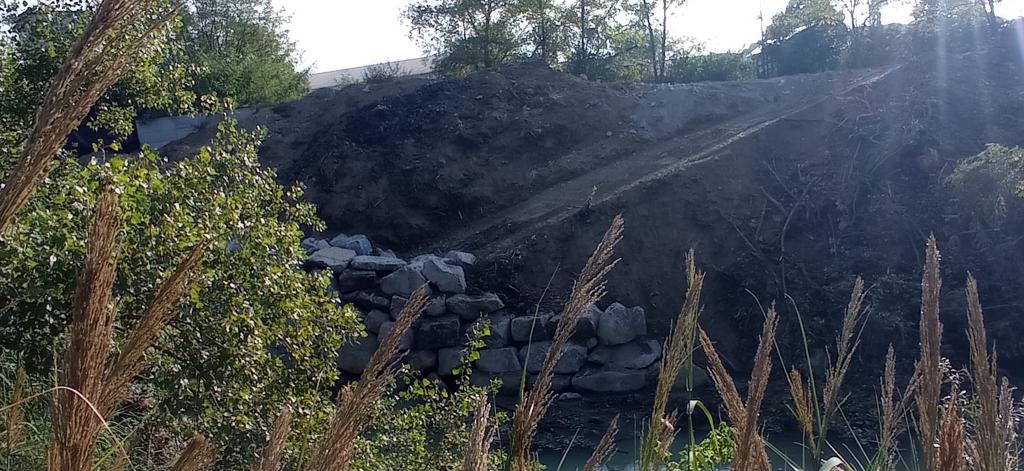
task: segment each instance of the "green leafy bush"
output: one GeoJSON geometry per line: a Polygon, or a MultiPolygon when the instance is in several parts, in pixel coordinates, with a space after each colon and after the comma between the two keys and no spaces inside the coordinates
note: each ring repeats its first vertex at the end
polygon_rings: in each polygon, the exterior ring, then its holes
{"type": "Polygon", "coordinates": [[[959,163],[954,171],[947,179],[947,183],[956,194],[962,208],[974,214],[978,221],[988,227],[1000,224],[1006,215],[1006,207],[1009,199],[1015,197],[1024,197],[1024,149],[1017,147],[1012,148],[997,144],[990,144],[982,153],[965,159],[959,163]]]}

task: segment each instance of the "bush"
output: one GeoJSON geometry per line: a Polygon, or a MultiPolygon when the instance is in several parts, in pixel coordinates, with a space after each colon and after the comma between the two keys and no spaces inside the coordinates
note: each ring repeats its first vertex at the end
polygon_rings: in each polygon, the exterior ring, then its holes
{"type": "Polygon", "coordinates": [[[692,56],[683,56],[673,60],[669,72],[669,81],[684,83],[708,81],[733,81],[754,79],[756,75],[754,63],[750,58],[738,53],[712,53],[692,56]]]}
{"type": "Polygon", "coordinates": [[[408,75],[408,71],[403,68],[398,62],[386,62],[369,66],[363,72],[363,81],[367,83],[378,83],[387,81],[402,76],[408,75]]]}

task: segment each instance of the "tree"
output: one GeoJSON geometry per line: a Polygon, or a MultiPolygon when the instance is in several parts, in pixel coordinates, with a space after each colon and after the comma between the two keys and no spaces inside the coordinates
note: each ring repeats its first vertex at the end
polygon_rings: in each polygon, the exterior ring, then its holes
{"type": "Polygon", "coordinates": [[[775,15],[766,31],[766,37],[770,40],[783,40],[800,29],[817,25],[830,27],[843,24],[844,20],[843,14],[835,8],[830,0],[790,0],[784,11],[775,15]]]}
{"type": "Polygon", "coordinates": [[[520,7],[527,30],[527,43],[532,50],[530,56],[552,65],[556,64],[563,59],[568,49],[564,25],[559,20],[562,16],[562,7],[551,0],[521,0],[520,7]]]}
{"type": "Polygon", "coordinates": [[[284,26],[287,20],[282,11],[274,7],[271,0],[189,0],[189,7],[185,15],[183,41],[190,61],[202,67],[203,72],[197,83],[199,93],[231,98],[239,105],[259,105],[274,104],[300,97],[308,91],[308,72],[297,69],[298,59],[297,51],[284,26]]]}
{"type": "Polygon", "coordinates": [[[443,73],[457,76],[511,62],[522,55],[525,42],[520,30],[522,23],[522,11],[514,0],[423,0],[408,6],[404,17],[411,27],[411,35],[417,39],[426,50],[436,55],[435,68],[443,73]]]}

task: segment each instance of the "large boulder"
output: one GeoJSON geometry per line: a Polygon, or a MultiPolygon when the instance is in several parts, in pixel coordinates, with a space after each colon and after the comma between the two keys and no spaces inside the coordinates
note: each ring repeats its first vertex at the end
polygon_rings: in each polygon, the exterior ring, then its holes
{"type": "Polygon", "coordinates": [[[444,315],[447,311],[446,304],[446,299],[444,295],[438,295],[440,296],[433,297],[428,300],[425,306],[423,314],[436,317],[444,315]]]}
{"type": "Polygon", "coordinates": [[[614,303],[601,313],[598,324],[597,332],[600,343],[606,345],[618,345],[626,343],[646,335],[646,317],[643,309],[639,307],[628,308],[618,303],[614,303]]]}
{"type": "Polygon", "coordinates": [[[390,315],[380,310],[374,309],[369,312],[365,317],[364,322],[367,331],[374,333],[379,333],[381,326],[386,322],[390,322],[390,315]]]}
{"type": "MultiPolygon", "coordinates": [[[[587,350],[585,346],[579,345],[571,342],[566,345],[562,355],[559,360],[555,365],[554,372],[557,374],[573,374],[581,370],[586,363],[587,359],[587,350]]],[[[542,369],[544,360],[551,346],[551,342],[538,342],[522,347],[519,352],[520,361],[526,365],[528,373],[539,373],[542,369]]]]}
{"type": "Polygon", "coordinates": [[[550,318],[553,316],[549,314],[543,314],[538,317],[532,316],[522,316],[513,318],[511,324],[511,331],[512,337],[515,342],[523,343],[533,341],[551,340],[554,331],[551,326],[550,318]]]}
{"type": "Polygon", "coordinates": [[[337,274],[336,279],[336,286],[342,292],[350,292],[375,288],[378,282],[378,278],[376,272],[372,271],[360,270],[350,268],[344,270],[337,274]]]}
{"type": "Polygon", "coordinates": [[[422,261],[422,275],[433,284],[441,291],[447,293],[465,293],[467,286],[464,272],[461,266],[447,264],[443,259],[433,257],[422,261]]]}
{"type": "Polygon", "coordinates": [[[438,350],[438,359],[437,372],[441,375],[446,376],[450,376],[453,374],[453,370],[457,368],[461,365],[462,361],[468,354],[467,349],[455,347],[457,348],[442,348],[438,350]]]}
{"type": "Polygon", "coordinates": [[[424,350],[458,346],[460,343],[460,327],[459,318],[455,316],[446,316],[434,318],[421,318],[418,323],[415,336],[416,344],[416,348],[424,350]]]}
{"type": "MultiPolygon", "coordinates": [[[[551,390],[556,393],[569,390],[572,386],[571,382],[572,376],[563,374],[554,374],[551,379],[551,390]]],[[[540,375],[532,374],[528,376],[527,383],[531,389],[540,375]]]]}
{"type": "Polygon", "coordinates": [[[353,251],[348,249],[335,247],[326,247],[316,251],[309,257],[309,263],[315,266],[325,267],[337,272],[343,271],[357,254],[353,251]]]}
{"type": "Polygon", "coordinates": [[[466,320],[474,320],[483,315],[497,311],[503,308],[504,304],[496,294],[490,293],[480,295],[475,295],[457,294],[448,297],[446,302],[447,308],[451,313],[459,315],[466,320]]]}
{"type": "Polygon", "coordinates": [[[643,389],[647,383],[645,370],[609,369],[588,369],[572,377],[572,385],[574,389],[584,392],[597,393],[621,393],[635,391],[643,389]]]}
{"type": "Polygon", "coordinates": [[[336,237],[330,241],[330,245],[341,248],[353,250],[358,255],[370,255],[373,251],[372,245],[365,235],[359,235],[347,236],[343,234],[336,237]]]}
{"type": "Polygon", "coordinates": [[[464,267],[475,265],[477,259],[476,256],[470,253],[459,251],[450,251],[445,254],[444,259],[448,263],[464,267]]]}
{"type": "MultiPolygon", "coordinates": [[[[411,350],[414,345],[414,333],[412,329],[408,329],[401,337],[399,343],[399,350],[411,350]]],[[[378,335],[378,340],[382,342],[391,332],[394,329],[395,323],[391,321],[388,321],[383,323],[380,327],[378,335]]]]}
{"type": "MultiPolygon", "coordinates": [[[[585,341],[597,337],[597,328],[601,311],[595,307],[591,307],[584,311],[577,323],[576,328],[572,336],[574,340],[585,341]]],[[[561,318],[561,314],[552,314],[544,317],[544,328],[547,333],[552,336],[556,330],[561,318]]]]}
{"type": "MultiPolygon", "coordinates": [[[[707,372],[702,368],[698,366],[694,366],[693,373],[693,390],[700,390],[711,386],[711,381],[707,372]]],[[[685,392],[687,389],[687,383],[689,379],[689,369],[684,365],[678,372],[675,382],[673,383],[672,392],[685,392]]],[[[647,381],[651,384],[655,384],[659,381],[661,362],[656,362],[648,367],[644,370],[647,376],[647,381]]]]}
{"type": "Polygon", "coordinates": [[[398,295],[407,297],[427,282],[426,278],[414,267],[407,265],[386,276],[381,279],[380,286],[381,290],[386,294],[391,295],[398,295]]]}
{"type": "Polygon", "coordinates": [[[519,391],[519,383],[521,379],[521,373],[512,372],[500,373],[488,373],[475,368],[470,376],[470,383],[479,387],[485,387],[490,385],[492,381],[497,380],[501,383],[498,392],[501,395],[516,395],[519,391]]]}
{"type": "Polygon", "coordinates": [[[407,265],[406,261],[393,257],[365,255],[359,255],[352,259],[350,266],[355,269],[388,272],[392,272],[401,268],[407,265]]]}
{"type": "Polygon", "coordinates": [[[416,350],[418,351],[413,351],[406,355],[405,361],[413,371],[426,372],[434,371],[438,363],[438,353],[431,350],[416,350]]]}
{"type": "Polygon", "coordinates": [[[590,353],[588,360],[596,364],[613,368],[642,369],[655,363],[660,359],[662,351],[661,344],[654,340],[637,340],[623,344],[612,346],[602,345],[597,347],[590,353]]]}
{"type": "Polygon", "coordinates": [[[482,339],[486,348],[500,348],[508,346],[512,344],[511,331],[511,325],[512,319],[510,315],[502,312],[487,315],[486,317],[480,319],[480,323],[485,320],[489,322],[489,335],[484,336],[482,339]]]}
{"type": "Polygon", "coordinates": [[[490,373],[499,373],[518,372],[522,371],[522,365],[518,357],[517,350],[513,347],[508,347],[504,348],[479,350],[479,356],[475,362],[475,366],[482,371],[490,373]]]}
{"type": "Polygon", "coordinates": [[[367,310],[378,309],[382,310],[390,308],[390,299],[369,291],[360,291],[354,293],[351,299],[354,304],[359,307],[367,310]]]}
{"type": "Polygon", "coordinates": [[[337,351],[336,365],[341,371],[352,374],[360,374],[367,366],[372,356],[376,350],[379,344],[375,336],[368,336],[359,339],[353,343],[346,343],[337,351]]]}

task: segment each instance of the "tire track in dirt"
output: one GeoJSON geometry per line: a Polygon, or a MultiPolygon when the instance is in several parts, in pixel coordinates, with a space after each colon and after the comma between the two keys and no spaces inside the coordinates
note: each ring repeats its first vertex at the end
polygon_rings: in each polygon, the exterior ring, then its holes
{"type": "Polygon", "coordinates": [[[837,92],[826,93],[819,98],[799,105],[769,109],[738,118],[709,129],[705,129],[673,138],[637,153],[543,190],[521,203],[493,215],[485,217],[450,233],[432,245],[423,249],[423,253],[453,248],[470,250],[485,258],[500,254],[514,246],[518,241],[538,233],[544,228],[561,223],[585,209],[610,203],[630,191],[665,178],[720,156],[731,145],[757,134],[783,121],[836,97],[847,95],[860,88],[878,82],[899,68],[895,66],[868,75],[837,92]]]}

